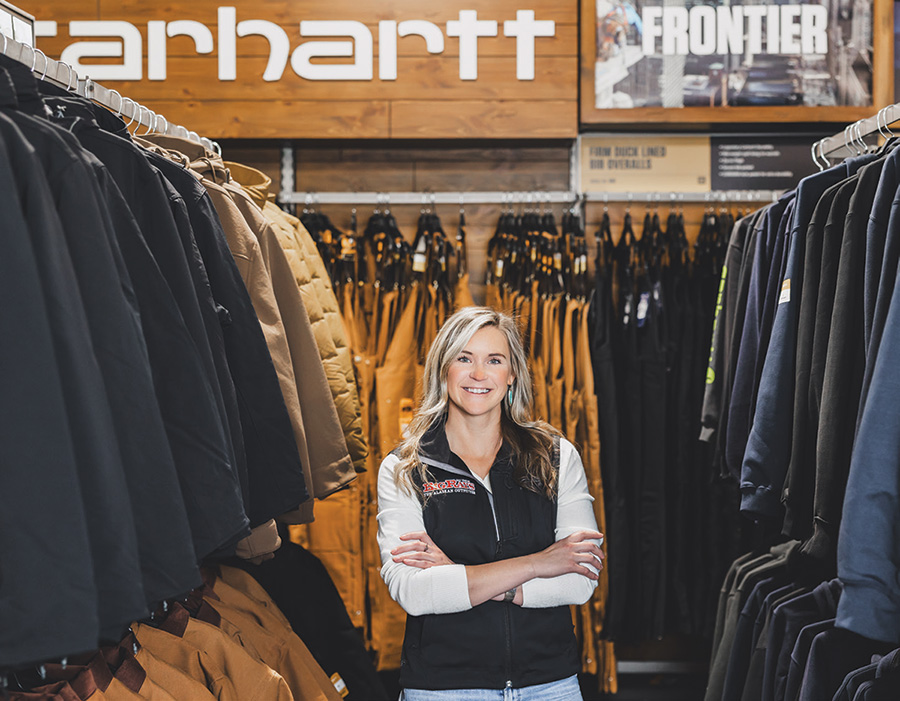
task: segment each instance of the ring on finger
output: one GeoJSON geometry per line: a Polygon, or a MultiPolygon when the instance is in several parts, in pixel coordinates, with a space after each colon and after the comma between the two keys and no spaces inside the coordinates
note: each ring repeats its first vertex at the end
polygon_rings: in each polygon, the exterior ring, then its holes
{"type": "Polygon", "coordinates": [[[429,548],[429,545],[425,543],[424,552],[428,552],[429,548]]]}

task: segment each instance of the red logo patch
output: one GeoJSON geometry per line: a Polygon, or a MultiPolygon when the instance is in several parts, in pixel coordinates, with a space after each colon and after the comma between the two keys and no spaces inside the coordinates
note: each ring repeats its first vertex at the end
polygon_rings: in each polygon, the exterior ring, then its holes
{"type": "Polygon", "coordinates": [[[476,492],[474,483],[468,480],[460,479],[450,479],[439,482],[425,482],[423,485],[423,493],[432,495],[450,493],[464,493],[475,494],[476,492]]]}

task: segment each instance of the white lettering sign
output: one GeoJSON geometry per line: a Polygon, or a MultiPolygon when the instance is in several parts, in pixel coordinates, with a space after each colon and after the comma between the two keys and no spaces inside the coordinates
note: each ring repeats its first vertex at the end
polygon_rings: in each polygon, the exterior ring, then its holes
{"type": "Polygon", "coordinates": [[[120,41],[84,42],[76,42],[62,51],[61,60],[70,65],[80,75],[89,75],[98,79],[110,80],[142,80],[142,37],[136,26],[124,21],[72,21],[69,25],[69,35],[75,37],[97,36],[104,37],[114,37],[120,41]],[[86,57],[123,58],[122,63],[97,65],[81,63],[81,59],[86,57]]]}
{"type": "MultiPolygon", "coordinates": [[[[329,38],[325,40],[302,42],[291,51],[291,40],[284,28],[267,20],[255,19],[238,21],[236,7],[224,6],[216,9],[218,77],[219,81],[235,81],[238,73],[237,39],[253,35],[263,36],[269,42],[269,57],[262,79],[269,82],[282,80],[288,62],[296,75],[306,80],[327,81],[373,80],[374,71],[374,42],[372,33],[363,22],[350,20],[332,21],[303,20],[299,24],[299,37],[329,38]],[[326,63],[321,58],[353,58],[353,63],[326,63]]],[[[136,25],[123,21],[73,21],[68,25],[71,37],[115,37],[116,41],[77,41],[66,47],[61,57],[79,73],[97,80],[119,80],[138,81],[142,79],[142,36],[136,25]],[[118,63],[81,63],[84,58],[122,58],[118,63]]],[[[147,22],[147,79],[154,81],[167,80],[167,39],[176,36],[190,36],[198,54],[210,54],[215,50],[213,33],[207,25],[194,20],[154,21],[147,22]]],[[[424,39],[426,52],[433,55],[445,52],[445,33],[436,23],[412,18],[404,21],[386,20],[378,21],[378,79],[385,81],[397,80],[397,37],[419,36],[424,39]]],[[[461,80],[476,80],[478,73],[478,38],[499,36],[499,23],[494,20],[479,20],[476,10],[460,10],[457,19],[446,22],[446,36],[459,38],[459,76],[461,80]]],[[[503,36],[516,39],[516,80],[535,80],[535,38],[555,36],[555,21],[536,20],[534,10],[518,10],[515,19],[503,22],[503,36]]],[[[37,24],[37,36],[57,36],[56,22],[37,24]]]]}
{"type": "Polygon", "coordinates": [[[645,55],[683,55],[770,54],[803,55],[826,54],[828,50],[828,37],[827,33],[828,9],[821,5],[738,5],[713,7],[708,5],[696,5],[690,8],[674,6],[644,6],[642,13],[643,30],[642,49],[645,55]],[[763,20],[765,20],[765,48],[763,44],[763,20]]]}

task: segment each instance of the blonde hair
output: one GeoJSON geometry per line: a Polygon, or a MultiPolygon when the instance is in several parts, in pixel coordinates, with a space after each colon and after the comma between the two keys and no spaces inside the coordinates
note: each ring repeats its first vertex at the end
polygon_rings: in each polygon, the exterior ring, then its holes
{"type": "Polygon", "coordinates": [[[532,384],[526,356],[516,323],[510,316],[486,307],[465,307],[448,318],[438,333],[427,355],[424,372],[422,398],[416,413],[409,425],[407,436],[398,448],[400,460],[395,469],[394,477],[397,485],[411,493],[418,490],[413,480],[414,472],[425,482],[429,477],[429,471],[419,458],[420,444],[427,431],[445,419],[449,402],[447,379],[451,363],[460,355],[476,332],[485,327],[496,327],[507,339],[511,373],[515,380],[511,388],[512,402],[504,396],[501,423],[502,436],[512,448],[514,479],[523,487],[553,499],[556,491],[556,471],[553,465],[554,436],[559,432],[545,422],[532,420],[532,384]]]}

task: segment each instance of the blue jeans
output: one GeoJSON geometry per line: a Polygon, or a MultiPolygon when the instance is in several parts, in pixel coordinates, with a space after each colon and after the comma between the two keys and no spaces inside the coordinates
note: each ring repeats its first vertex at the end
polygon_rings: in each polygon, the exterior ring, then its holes
{"type": "Polygon", "coordinates": [[[484,689],[423,690],[419,689],[406,689],[401,692],[400,701],[583,701],[577,677],[574,675],[568,678],[553,682],[520,688],[484,689]]]}

